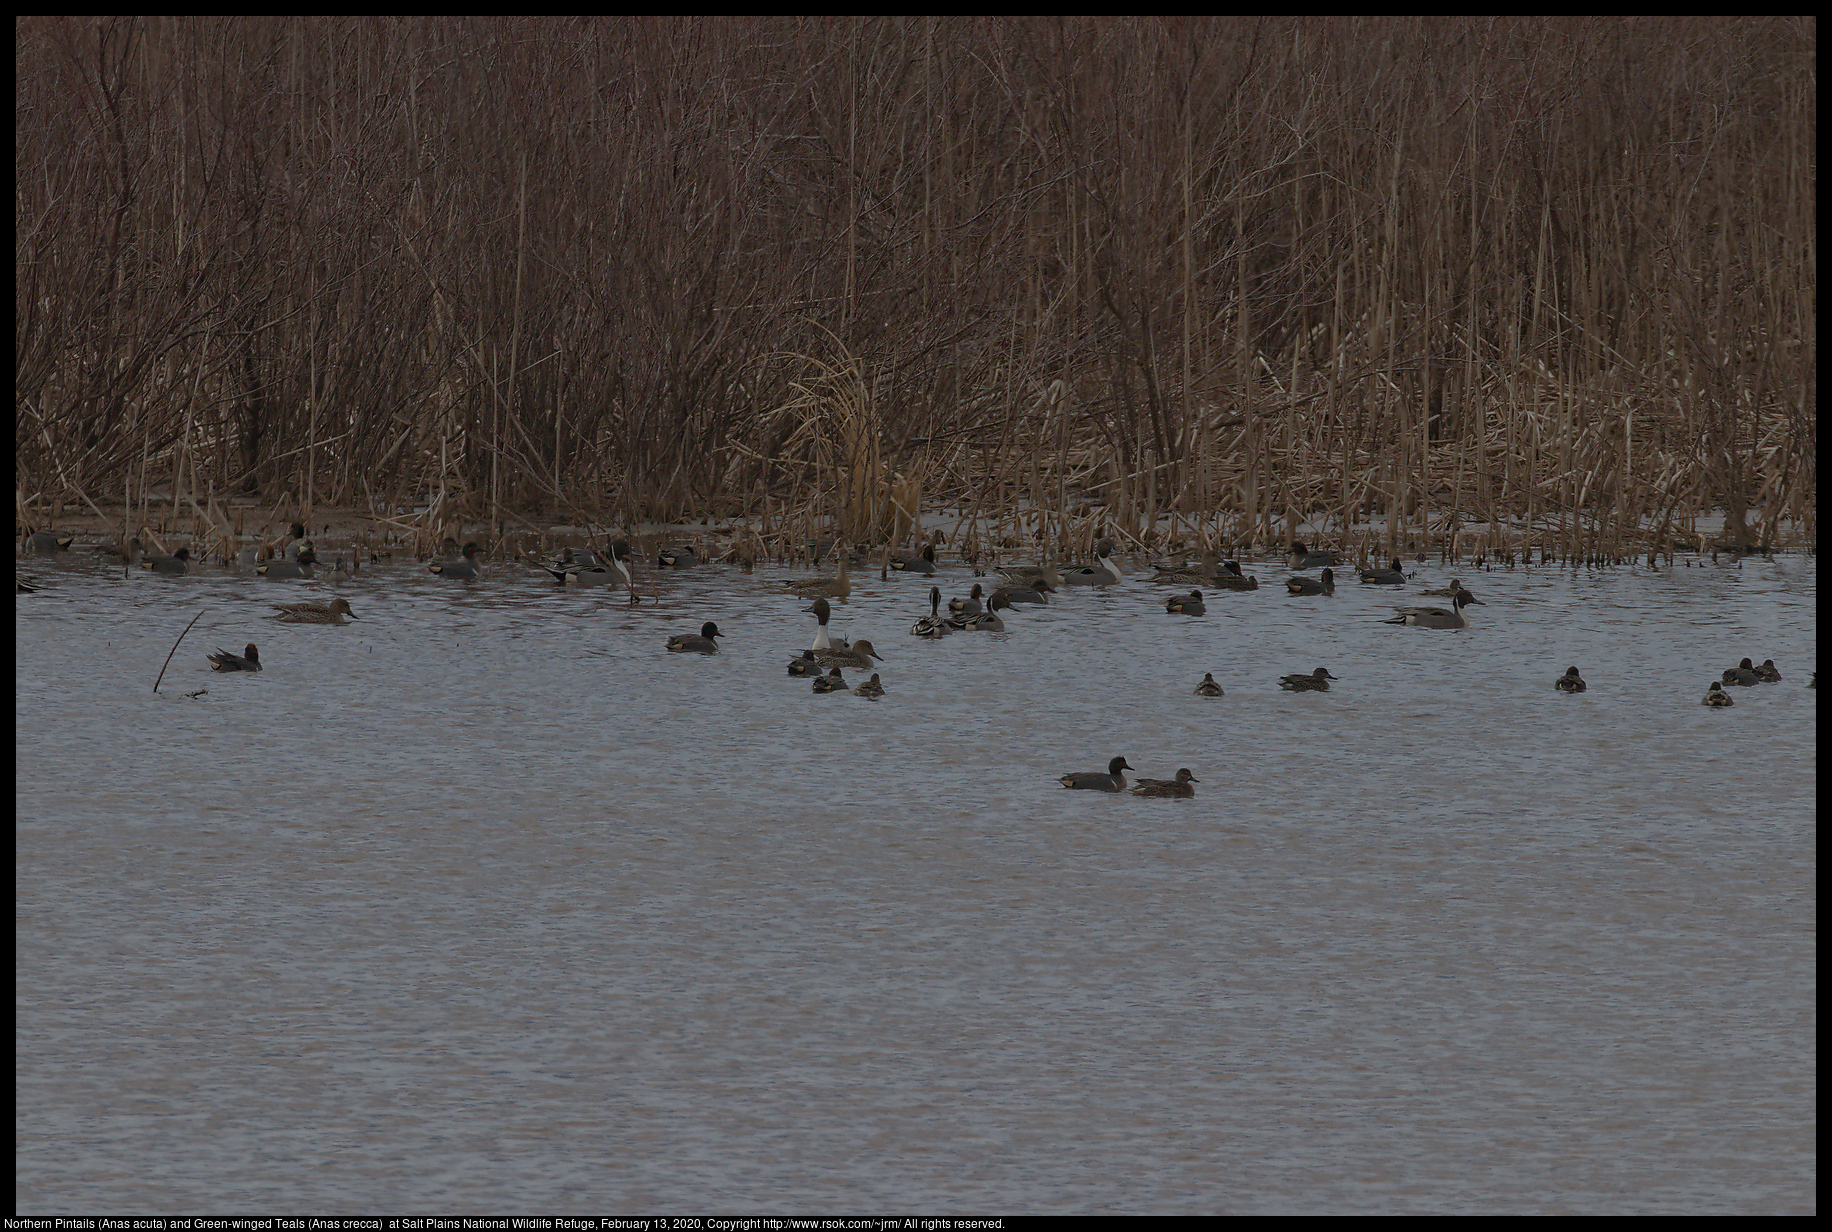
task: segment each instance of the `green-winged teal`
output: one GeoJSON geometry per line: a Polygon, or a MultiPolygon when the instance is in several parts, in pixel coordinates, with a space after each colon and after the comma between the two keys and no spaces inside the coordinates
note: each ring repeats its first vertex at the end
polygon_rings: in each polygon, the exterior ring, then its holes
{"type": "Polygon", "coordinates": [[[1172,780],[1139,778],[1130,793],[1137,796],[1156,798],[1191,798],[1195,794],[1191,784],[1200,782],[1188,768],[1180,768],[1172,780]]]}
{"type": "Polygon", "coordinates": [[[347,601],[341,597],[326,603],[272,604],[280,611],[268,618],[279,622],[341,625],[346,623],[345,618],[357,619],[347,601]]]}
{"type": "Polygon", "coordinates": [[[1581,693],[1586,691],[1587,686],[1579,674],[1579,669],[1574,665],[1569,667],[1566,673],[1556,681],[1555,688],[1559,691],[1569,693],[1581,693]]]}
{"type": "Polygon", "coordinates": [[[1025,603],[1047,605],[1049,601],[1048,596],[1054,589],[1046,580],[1039,578],[1030,584],[1008,581],[1000,585],[993,593],[1003,597],[1007,605],[1018,603],[1025,603]]]}
{"type": "Polygon", "coordinates": [[[1772,659],[1766,659],[1763,664],[1754,669],[1759,679],[1765,683],[1779,683],[1782,678],[1772,659]]]}
{"type": "Polygon", "coordinates": [[[814,650],[803,650],[799,656],[791,660],[787,667],[787,676],[794,678],[807,678],[822,675],[820,664],[816,661],[814,650]]]}
{"type": "Polygon", "coordinates": [[[1400,585],[1405,583],[1408,579],[1404,571],[1402,561],[1395,557],[1391,569],[1372,568],[1359,571],[1359,580],[1364,583],[1382,585],[1400,585]]]}
{"type": "Polygon", "coordinates": [[[884,697],[885,691],[878,673],[873,673],[869,680],[853,690],[855,695],[874,699],[884,697]]]}
{"type": "Polygon", "coordinates": [[[209,657],[213,671],[232,672],[238,671],[255,672],[262,670],[256,645],[250,642],[241,657],[220,649],[209,657]]]}
{"type": "Polygon", "coordinates": [[[1200,590],[1193,590],[1187,595],[1174,596],[1165,602],[1166,611],[1173,614],[1181,614],[1193,616],[1203,616],[1207,610],[1200,590]]]}
{"type": "Polygon", "coordinates": [[[840,668],[835,667],[830,670],[828,675],[815,678],[812,684],[812,692],[816,694],[841,693],[849,691],[848,686],[844,679],[840,668]]]}
{"type": "Polygon", "coordinates": [[[316,561],[315,552],[309,547],[302,550],[294,560],[268,560],[255,565],[257,576],[270,580],[307,579],[313,578],[316,561]]]}
{"type": "Polygon", "coordinates": [[[1203,680],[1194,690],[1195,695],[1207,697],[1220,697],[1224,696],[1223,688],[1214,679],[1212,673],[1205,673],[1203,680]]]}
{"type": "Polygon", "coordinates": [[[1243,576],[1238,561],[1229,560],[1224,562],[1216,572],[1213,582],[1213,588],[1218,589],[1243,590],[1256,590],[1260,587],[1256,576],[1243,576]]]}
{"type": "Polygon", "coordinates": [[[938,587],[932,587],[930,592],[931,614],[918,618],[913,624],[910,631],[915,636],[933,638],[944,636],[954,631],[948,619],[939,616],[939,607],[941,600],[941,595],[938,587]]]}
{"type": "Polygon", "coordinates": [[[956,617],[969,617],[976,616],[984,610],[982,602],[983,590],[979,583],[974,583],[969,596],[964,599],[959,597],[951,598],[948,602],[949,611],[956,617]]]}
{"type": "Polygon", "coordinates": [[[1115,792],[1120,792],[1126,789],[1126,780],[1122,771],[1132,769],[1122,755],[1112,758],[1106,773],[1074,773],[1062,775],[1058,781],[1066,788],[1115,792]]]}
{"type": "Polygon", "coordinates": [[[142,567],[159,574],[173,576],[188,574],[190,555],[188,548],[181,547],[169,556],[147,554],[142,556],[140,562],[142,567]]]}
{"type": "Polygon", "coordinates": [[[1746,657],[1734,668],[1725,670],[1721,675],[1722,684],[1736,686],[1753,686],[1761,682],[1760,676],[1755,670],[1751,659],[1746,657]]]}
{"type": "Polygon", "coordinates": [[[1469,622],[1463,610],[1469,604],[1482,604],[1469,591],[1458,591],[1453,600],[1453,610],[1433,607],[1404,607],[1396,609],[1396,616],[1379,622],[1427,628],[1461,630],[1469,627],[1469,622]]]}
{"type": "Polygon", "coordinates": [[[888,562],[888,570],[926,575],[933,575],[938,571],[935,563],[936,545],[941,541],[942,533],[937,529],[932,540],[924,545],[919,554],[892,556],[888,562]]]}
{"type": "Polygon", "coordinates": [[[482,549],[474,542],[468,542],[463,546],[462,557],[456,560],[443,560],[431,562],[428,567],[431,572],[441,577],[456,580],[475,580],[482,577],[482,570],[479,558],[482,549]]]}
{"type": "Polygon", "coordinates": [[[1310,675],[1293,674],[1282,677],[1280,681],[1281,689],[1297,692],[1302,691],[1328,691],[1330,681],[1339,679],[1330,674],[1325,668],[1319,667],[1310,675]]]}
{"type": "Polygon", "coordinates": [[[1332,568],[1324,567],[1319,579],[1300,578],[1296,577],[1289,579],[1286,583],[1289,595],[1333,595],[1334,579],[1332,568]]]}
{"type": "Polygon", "coordinates": [[[1095,565],[1071,570],[1062,574],[1062,584],[1069,585],[1107,586],[1122,581],[1124,576],[1111,558],[1114,550],[1114,544],[1109,540],[1102,540],[1098,547],[1095,565]]]}
{"type": "Polygon", "coordinates": [[[1702,704],[1709,707],[1727,707],[1735,705],[1734,700],[1725,690],[1722,683],[1718,681],[1712,681],[1707,693],[1702,700],[1702,704]]]}
{"type": "Polygon", "coordinates": [[[24,551],[38,553],[54,553],[70,549],[74,539],[74,535],[61,535],[54,531],[34,531],[26,534],[23,539],[22,544],[24,551]]]}
{"type": "Polygon", "coordinates": [[[1326,550],[1310,550],[1302,541],[1293,541],[1288,559],[1289,567],[1300,570],[1324,566],[1336,566],[1342,563],[1337,553],[1326,550]]]}
{"type": "Polygon", "coordinates": [[[672,652],[712,654],[718,653],[718,647],[714,639],[722,635],[716,624],[709,621],[702,626],[699,634],[677,634],[669,637],[666,648],[672,652]]]}
{"type": "Polygon", "coordinates": [[[664,547],[658,552],[657,563],[659,567],[670,568],[683,568],[697,566],[702,562],[691,547],[664,547]]]}

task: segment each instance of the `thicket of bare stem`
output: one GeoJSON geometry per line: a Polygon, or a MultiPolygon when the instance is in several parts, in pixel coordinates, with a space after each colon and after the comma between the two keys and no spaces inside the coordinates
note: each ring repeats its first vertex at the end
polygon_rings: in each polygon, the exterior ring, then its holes
{"type": "Polygon", "coordinates": [[[1706,508],[1792,519],[1812,542],[1816,491],[1816,25],[1809,19],[759,19],[26,18],[16,26],[16,448],[22,501],[260,492],[267,499],[503,517],[540,506],[603,521],[815,512],[857,538],[901,535],[916,495],[958,503],[994,536],[1082,543],[1095,526],[1141,540],[1166,529],[1272,542],[1302,518],[1388,545],[1500,518],[1601,551],[1665,536],[1706,508]]]}

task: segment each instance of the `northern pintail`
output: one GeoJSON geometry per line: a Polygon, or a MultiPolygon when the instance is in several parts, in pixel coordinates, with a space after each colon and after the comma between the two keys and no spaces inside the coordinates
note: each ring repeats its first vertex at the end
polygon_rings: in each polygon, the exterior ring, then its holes
{"type": "Polygon", "coordinates": [[[629,569],[623,562],[630,552],[628,541],[618,540],[605,553],[565,548],[555,560],[544,563],[541,567],[562,583],[582,586],[618,584],[630,587],[632,579],[629,569]]]}
{"type": "Polygon", "coordinates": [[[869,640],[862,638],[852,643],[851,648],[839,648],[812,652],[816,661],[822,666],[831,667],[850,667],[871,668],[873,659],[883,659],[876,652],[869,640]]]}
{"type": "Polygon", "coordinates": [[[1390,569],[1373,568],[1359,571],[1360,582],[1381,585],[1402,585],[1408,580],[1400,559],[1395,558],[1390,569]]]}
{"type": "Polygon", "coordinates": [[[262,670],[256,645],[251,643],[246,645],[243,656],[237,656],[221,649],[209,656],[213,671],[228,672],[242,671],[255,672],[262,670]]]}
{"type": "Polygon", "coordinates": [[[948,603],[950,611],[954,616],[963,618],[975,616],[984,610],[982,602],[983,590],[979,583],[974,583],[969,596],[964,599],[957,597],[950,599],[948,603]]]}
{"type": "Polygon", "coordinates": [[[1587,684],[1582,680],[1577,667],[1574,665],[1569,667],[1566,673],[1556,681],[1555,688],[1559,691],[1569,693],[1581,693],[1587,690],[1587,684]]]}
{"type": "Polygon", "coordinates": [[[1322,571],[1319,579],[1300,578],[1296,577],[1289,579],[1286,583],[1289,595],[1333,595],[1334,585],[1333,571],[1326,566],[1322,571]]]}
{"type": "Polygon", "coordinates": [[[815,616],[817,620],[817,633],[810,648],[817,653],[832,650],[845,650],[849,648],[847,639],[840,637],[830,637],[827,628],[831,614],[831,607],[824,598],[815,601],[805,612],[815,616]]]}
{"type": "Polygon", "coordinates": [[[1205,673],[1203,680],[1194,690],[1195,695],[1207,697],[1219,697],[1224,696],[1223,688],[1214,679],[1212,673],[1205,673]]]}
{"type": "Polygon", "coordinates": [[[853,690],[855,695],[876,699],[884,696],[885,692],[878,673],[873,673],[869,680],[853,690]]]}
{"type": "Polygon", "coordinates": [[[1136,796],[1158,798],[1191,798],[1195,794],[1191,784],[1200,782],[1188,768],[1180,768],[1173,780],[1162,780],[1146,778],[1139,778],[1130,793],[1136,796]]]}
{"type": "Polygon", "coordinates": [[[341,597],[327,603],[272,604],[279,612],[268,618],[279,622],[341,625],[346,623],[345,618],[357,619],[347,601],[341,597]]]}
{"type": "Polygon", "coordinates": [[[998,613],[1001,608],[1009,610],[1011,604],[1002,594],[996,593],[990,599],[986,610],[974,615],[964,615],[953,618],[950,623],[958,631],[1006,632],[1006,627],[998,613]]]}
{"type": "Polygon", "coordinates": [[[1117,793],[1126,789],[1126,780],[1121,771],[1132,769],[1123,756],[1111,758],[1107,773],[1073,773],[1063,775],[1058,781],[1067,789],[1098,790],[1117,793]]]}
{"type": "Polygon", "coordinates": [[[1763,664],[1754,669],[1760,681],[1767,683],[1779,683],[1782,678],[1772,659],[1766,659],[1763,664]]]}
{"type": "Polygon", "coordinates": [[[21,547],[27,552],[50,553],[68,550],[74,541],[74,535],[61,535],[54,531],[36,531],[25,534],[21,547]]]}
{"type": "Polygon", "coordinates": [[[830,597],[843,599],[850,596],[851,588],[848,573],[847,554],[841,553],[838,557],[837,571],[834,577],[782,582],[782,586],[790,592],[805,598],[821,598],[830,597]]]}
{"type": "Polygon", "coordinates": [[[1300,541],[1293,541],[1287,562],[1291,568],[1300,570],[1324,566],[1336,566],[1342,563],[1337,553],[1326,550],[1310,550],[1300,541]]]}
{"type": "Polygon", "coordinates": [[[1166,601],[1165,607],[1168,613],[1196,616],[1203,616],[1207,610],[1200,590],[1192,590],[1188,595],[1174,596],[1166,601]]]}
{"type": "Polygon", "coordinates": [[[913,624],[910,631],[913,635],[928,638],[935,638],[943,636],[954,631],[948,619],[939,616],[939,608],[941,595],[938,587],[932,587],[930,594],[931,611],[930,615],[918,618],[913,624]]]}
{"type": "Polygon", "coordinates": [[[16,594],[29,594],[38,593],[40,586],[25,578],[16,576],[16,594]]]}
{"type": "Polygon", "coordinates": [[[181,547],[169,556],[143,555],[140,562],[142,567],[159,574],[175,576],[188,574],[190,554],[188,548],[181,547]]]}
{"type": "Polygon", "coordinates": [[[1454,610],[1432,607],[1405,607],[1396,609],[1396,616],[1380,622],[1428,628],[1461,630],[1469,627],[1469,622],[1462,609],[1471,603],[1482,604],[1468,591],[1459,591],[1453,600],[1454,610]]]}
{"type": "Polygon", "coordinates": [[[1282,677],[1280,681],[1281,689],[1297,692],[1304,691],[1328,691],[1330,681],[1339,679],[1330,674],[1325,668],[1319,667],[1310,675],[1293,674],[1282,677]]]}
{"type": "Polygon", "coordinates": [[[671,652],[713,654],[718,653],[718,647],[714,639],[722,635],[716,624],[709,621],[702,626],[699,634],[677,634],[669,637],[666,648],[671,652]]]}
{"type": "Polygon", "coordinates": [[[812,690],[814,694],[841,693],[849,691],[848,685],[843,678],[842,671],[839,667],[833,667],[828,675],[815,678],[812,685],[812,690]]]}
{"type": "Polygon", "coordinates": [[[478,558],[482,549],[474,542],[468,542],[464,545],[462,559],[436,561],[429,563],[429,570],[436,575],[449,579],[460,580],[474,580],[482,577],[481,563],[478,558]]]}
{"type": "Polygon", "coordinates": [[[1062,574],[1063,584],[1101,586],[1117,583],[1123,580],[1123,575],[1111,558],[1115,545],[1109,540],[1102,540],[1098,547],[1096,563],[1092,566],[1072,570],[1062,574]]]}
{"type": "Polygon", "coordinates": [[[308,548],[300,552],[296,560],[267,560],[256,565],[256,572],[258,576],[268,579],[288,579],[313,578],[316,561],[315,553],[308,548]]]}
{"type": "Polygon", "coordinates": [[[821,675],[820,665],[815,658],[815,652],[811,650],[803,650],[799,656],[788,663],[787,676],[804,678],[821,675]]]}
{"type": "Polygon", "coordinates": [[[691,547],[665,547],[658,552],[657,563],[659,567],[674,568],[694,567],[702,563],[691,547]]]}
{"type": "Polygon", "coordinates": [[[1753,686],[1761,682],[1760,676],[1754,668],[1751,658],[1743,658],[1738,667],[1723,671],[1721,679],[1723,684],[1737,686],[1753,686]]]}
{"type": "Polygon", "coordinates": [[[1735,705],[1734,700],[1725,690],[1722,683],[1718,681],[1712,681],[1707,693],[1702,700],[1702,704],[1709,707],[1727,707],[1735,705]]]}

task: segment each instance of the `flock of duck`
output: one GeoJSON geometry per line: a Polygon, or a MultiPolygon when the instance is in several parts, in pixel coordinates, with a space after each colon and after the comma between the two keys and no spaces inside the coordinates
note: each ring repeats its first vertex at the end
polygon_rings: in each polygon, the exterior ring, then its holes
{"type": "MultiPolygon", "coordinates": [[[[1115,545],[1103,539],[1092,565],[1064,570],[1051,564],[999,570],[1002,579],[989,593],[976,581],[967,597],[950,599],[944,616],[940,587],[930,587],[928,614],[916,618],[909,633],[928,640],[968,632],[1005,632],[1001,613],[1020,603],[1047,604],[1051,593],[1073,586],[1102,587],[1124,580],[1112,557],[1115,545]]],[[[787,676],[811,679],[816,694],[847,692],[874,700],[886,695],[879,673],[851,689],[842,675],[846,668],[869,670],[883,659],[869,640],[851,641],[829,632],[832,599],[851,595],[848,565],[866,562],[841,548],[835,576],[783,582],[784,592],[813,601],[805,611],[817,620],[813,644],[787,663],[787,676]]],[[[1202,590],[1258,590],[1258,578],[1244,575],[1238,562],[1209,551],[1200,564],[1159,565],[1149,582],[1194,587],[1165,600],[1166,612],[1199,617],[1206,611],[1202,590]]],[[[623,586],[636,604],[628,541],[617,540],[603,552],[570,548],[540,566],[564,586],[623,586]]],[[[1449,607],[1400,606],[1381,623],[1456,631],[1470,627],[1465,608],[1483,603],[1454,578],[1445,589],[1423,593],[1450,599],[1449,607]]],[[[312,578],[317,560],[301,524],[281,544],[242,552],[261,577],[312,578]]],[[[1294,541],[1286,561],[1293,570],[1321,569],[1318,578],[1293,576],[1285,583],[1290,596],[1334,594],[1337,553],[1313,549],[1294,541]]],[[[1711,684],[1702,704],[1715,709],[1735,705],[1725,686],[1748,687],[1782,680],[1771,658],[1758,667],[1746,658],[1711,684]]],[[[271,620],[284,623],[341,625],[357,618],[347,599],[325,602],[275,603],[271,620]]],[[[483,576],[480,545],[446,540],[445,558],[428,564],[433,575],[454,580],[477,580],[483,576]]],[[[1068,789],[1124,792],[1131,767],[1122,756],[1112,758],[1105,772],[1066,773],[1058,780],[1068,789]]],[[[146,553],[137,539],[115,555],[158,574],[183,576],[191,567],[187,548],[165,556],[146,553]]],[[[1192,798],[1197,777],[1184,767],[1171,779],[1139,778],[1130,788],[1133,795],[1162,798],[1192,798]]],[[[721,630],[710,620],[696,633],[674,634],[666,640],[669,653],[717,654],[721,630]]],[[[939,530],[917,555],[883,557],[883,572],[935,575],[939,530]]],[[[208,657],[214,672],[260,672],[258,645],[249,642],[240,656],[220,649],[208,657]]],[[[1337,678],[1321,666],[1308,673],[1282,676],[1279,688],[1293,692],[1326,692],[1337,678]]],[[[1409,580],[1399,559],[1390,568],[1358,570],[1361,583],[1402,586],[1409,580]]],[[[71,537],[36,531],[25,538],[26,551],[53,552],[69,549],[71,537]]],[[[691,548],[662,548],[656,566],[681,569],[702,563],[691,548]]],[[[1575,664],[1553,683],[1559,693],[1584,693],[1588,687],[1575,664]]],[[[1225,696],[1210,672],[1193,690],[1201,697],[1225,696]]],[[[20,594],[37,588],[21,578],[20,594]]],[[[1815,672],[1806,687],[1817,688],[1815,672]]]]}

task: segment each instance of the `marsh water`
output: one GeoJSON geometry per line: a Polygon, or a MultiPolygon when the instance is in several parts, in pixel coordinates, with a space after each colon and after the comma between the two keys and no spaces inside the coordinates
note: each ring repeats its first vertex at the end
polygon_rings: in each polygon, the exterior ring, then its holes
{"type": "MultiPolygon", "coordinates": [[[[1170,616],[1135,560],[1123,584],[1008,614],[1008,632],[916,640],[927,580],[858,575],[831,628],[876,642],[887,697],[817,696],[784,669],[815,625],[774,583],[806,571],[709,567],[641,578],[660,597],[628,609],[619,591],[565,591],[528,566],[492,562],[480,582],[447,582],[413,561],[372,565],[348,584],[123,573],[68,555],[29,570],[45,588],[16,604],[16,1212],[23,1214],[349,1213],[1810,1212],[1816,1208],[1815,561],[1810,555],[1671,568],[1462,570],[1422,564],[1404,589],[1341,583],[1334,597],[1288,598],[1279,562],[1245,562],[1263,589],[1210,595],[1206,617],[1170,616]],[[1055,780],[1120,756],[1152,778],[1189,766],[1200,782],[1191,801],[1063,790],[1055,780]],[[1393,627],[1379,618],[1455,575],[1480,597],[1466,632],[1393,627]],[[1782,683],[1734,690],[1734,709],[1701,707],[1707,684],[1743,656],[1776,660],[1782,683]],[[338,594],[360,618],[346,628],[269,624],[266,605],[338,594]],[[662,643],[711,619],[725,632],[718,656],[668,654],[662,643]],[[255,641],[266,670],[213,676],[205,654],[255,641]],[[1327,694],[1281,693],[1277,678],[1323,665],[1339,679],[1327,694]],[[175,637],[200,610],[157,695],[150,688],[175,637]],[[1574,663],[1590,685],[1575,697],[1551,686],[1574,663]],[[1227,696],[1191,695],[1206,670],[1227,696]]],[[[950,596],[974,581],[960,566],[937,579],[950,596]]]]}

